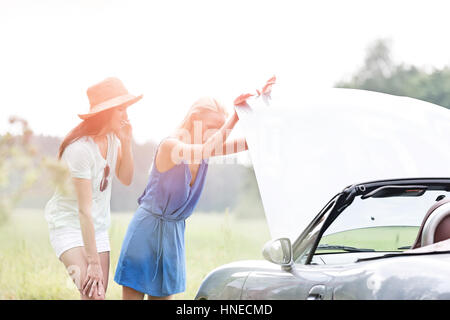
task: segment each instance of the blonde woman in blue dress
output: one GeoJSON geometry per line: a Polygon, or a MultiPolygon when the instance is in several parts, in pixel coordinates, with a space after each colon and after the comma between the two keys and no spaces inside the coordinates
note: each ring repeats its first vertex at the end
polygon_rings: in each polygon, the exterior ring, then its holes
{"type": "Polygon", "coordinates": [[[185,221],[193,212],[203,189],[208,166],[207,159],[214,156],[234,153],[248,149],[244,138],[227,141],[228,136],[238,120],[236,111],[228,118],[224,107],[213,98],[201,98],[192,105],[186,117],[172,135],[162,140],[157,149],[150,174],[148,184],[138,201],[139,206],[130,223],[124,239],[115,275],[115,281],[123,287],[123,299],[143,299],[146,293],[149,299],[171,299],[174,294],[185,291],[185,245],[184,241],[185,221]]]}

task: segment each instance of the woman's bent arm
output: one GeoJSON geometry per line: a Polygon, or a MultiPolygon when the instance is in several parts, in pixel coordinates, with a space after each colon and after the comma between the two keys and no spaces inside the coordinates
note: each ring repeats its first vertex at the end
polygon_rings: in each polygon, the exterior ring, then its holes
{"type": "Polygon", "coordinates": [[[124,121],[123,125],[120,131],[116,133],[121,143],[118,152],[116,170],[116,175],[119,180],[123,184],[127,186],[131,184],[133,178],[134,172],[134,166],[132,150],[132,129],[131,125],[128,121],[124,121]]]}
{"type": "Polygon", "coordinates": [[[214,150],[211,156],[216,156],[227,155],[237,153],[248,150],[248,147],[246,139],[242,137],[243,138],[238,138],[227,141],[221,146],[214,150]]]}
{"type": "Polygon", "coordinates": [[[126,143],[122,142],[121,146],[118,152],[118,157],[116,169],[116,175],[119,180],[123,184],[127,186],[131,184],[133,178],[134,172],[134,163],[131,145],[131,141],[126,143]]]}
{"type": "Polygon", "coordinates": [[[176,139],[168,139],[161,144],[161,152],[157,154],[165,159],[161,161],[176,164],[183,160],[189,163],[200,163],[202,159],[210,158],[216,148],[221,148],[237,122],[238,117],[235,111],[232,116],[228,119],[222,127],[202,144],[195,144],[185,143],[176,139]]]}

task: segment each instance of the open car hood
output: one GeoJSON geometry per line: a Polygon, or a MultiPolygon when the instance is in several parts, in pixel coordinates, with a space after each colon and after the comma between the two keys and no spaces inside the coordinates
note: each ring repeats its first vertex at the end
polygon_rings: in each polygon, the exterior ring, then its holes
{"type": "Polygon", "coordinates": [[[246,137],[269,228],[272,238],[285,237],[295,240],[329,200],[347,186],[353,184],[385,179],[428,177],[450,177],[450,112],[446,108],[415,99],[353,89],[327,89],[316,92],[303,93],[302,88],[288,87],[282,84],[274,84],[271,96],[263,95],[249,98],[246,105],[236,106],[242,129],[246,137]]]}

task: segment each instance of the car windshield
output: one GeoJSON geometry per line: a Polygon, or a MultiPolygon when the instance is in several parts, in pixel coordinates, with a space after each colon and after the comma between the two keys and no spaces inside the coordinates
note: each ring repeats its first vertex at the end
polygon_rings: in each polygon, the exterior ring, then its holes
{"type": "Polygon", "coordinates": [[[411,248],[417,236],[422,220],[432,205],[445,197],[450,199],[449,192],[441,190],[429,190],[416,196],[403,196],[371,197],[364,199],[356,197],[351,205],[341,213],[324,233],[315,252],[315,255],[329,254],[331,253],[360,252],[366,255],[372,252],[401,252],[411,248]]]}

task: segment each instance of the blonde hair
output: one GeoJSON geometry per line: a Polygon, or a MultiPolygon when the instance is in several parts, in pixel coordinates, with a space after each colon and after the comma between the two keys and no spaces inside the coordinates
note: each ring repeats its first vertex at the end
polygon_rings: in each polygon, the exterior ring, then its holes
{"type": "Polygon", "coordinates": [[[187,114],[182,122],[181,121],[180,127],[184,127],[189,121],[194,113],[198,113],[209,112],[213,111],[224,115],[226,118],[228,115],[228,113],[224,106],[214,98],[210,97],[202,97],[193,103],[189,109],[187,114]]]}

